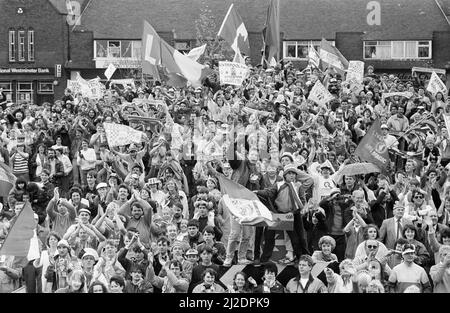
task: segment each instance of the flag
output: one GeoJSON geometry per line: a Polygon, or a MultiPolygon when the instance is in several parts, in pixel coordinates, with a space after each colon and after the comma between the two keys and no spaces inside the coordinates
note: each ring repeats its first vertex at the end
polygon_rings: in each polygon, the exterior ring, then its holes
{"type": "Polygon", "coordinates": [[[107,69],[106,69],[104,74],[105,76],[108,80],[109,81],[115,72],[117,68],[115,67],[113,63],[110,63],[107,69]]]}
{"type": "Polygon", "coordinates": [[[195,87],[201,86],[201,81],[211,73],[211,69],[207,66],[198,63],[175,49],[162,39],[159,36],[150,24],[144,20],[143,43],[142,47],[143,51],[142,55],[143,59],[143,72],[146,74],[153,74],[157,69],[157,67],[162,66],[171,74],[177,74],[182,76],[188,82],[195,87]]]}
{"type": "Polygon", "coordinates": [[[224,195],[222,198],[224,205],[228,208],[230,212],[238,221],[242,225],[253,226],[262,223],[268,226],[274,226],[272,214],[264,204],[258,199],[257,195],[241,185],[221,175],[220,174],[219,181],[221,191],[224,195]]]}
{"type": "Polygon", "coordinates": [[[222,38],[231,45],[231,48],[236,52],[242,52],[248,56],[250,52],[249,38],[248,40],[248,33],[245,27],[244,23],[238,13],[234,8],[234,4],[231,4],[229,9],[226,15],[220,28],[217,36],[222,38]]]}
{"type": "Polygon", "coordinates": [[[309,45],[308,55],[309,63],[309,64],[315,66],[313,67],[319,68],[320,62],[320,57],[318,53],[314,47],[312,46],[314,45],[309,45]]]}
{"type": "Polygon", "coordinates": [[[10,191],[13,187],[15,183],[16,179],[16,177],[12,174],[12,170],[9,166],[2,162],[0,162],[0,196],[3,197],[8,196],[10,191]]]}
{"type": "Polygon", "coordinates": [[[125,125],[112,123],[103,123],[108,143],[108,145],[114,147],[119,146],[128,145],[132,143],[142,143],[144,133],[125,125]]]}
{"type": "Polygon", "coordinates": [[[269,63],[273,58],[280,59],[278,58],[280,47],[280,29],[279,6],[279,0],[271,0],[268,8],[265,26],[263,30],[264,54],[263,58],[269,63]]]}
{"type": "Polygon", "coordinates": [[[206,48],[206,44],[203,45],[195,48],[191,50],[190,51],[187,55],[188,57],[194,61],[197,61],[204,53],[206,48]]]}
{"type": "Polygon", "coordinates": [[[245,60],[243,56],[240,54],[242,53],[236,52],[233,60],[234,63],[238,63],[244,65],[245,65],[245,60]]]}
{"type": "Polygon", "coordinates": [[[31,240],[34,236],[34,232],[37,223],[34,219],[34,213],[29,202],[26,202],[23,208],[20,212],[10,230],[0,250],[0,255],[4,255],[22,257],[27,257],[30,252],[31,240]]]}
{"type": "Polygon", "coordinates": [[[332,46],[329,42],[322,38],[320,49],[320,58],[322,62],[322,70],[331,67],[335,69],[339,73],[343,76],[344,75],[349,63],[336,47],[332,46]]]}
{"type": "Polygon", "coordinates": [[[377,119],[373,124],[361,141],[357,147],[355,151],[355,155],[359,156],[364,161],[372,163],[377,166],[383,171],[387,171],[387,169],[390,164],[388,149],[386,146],[383,135],[382,134],[380,121],[377,119]]]}

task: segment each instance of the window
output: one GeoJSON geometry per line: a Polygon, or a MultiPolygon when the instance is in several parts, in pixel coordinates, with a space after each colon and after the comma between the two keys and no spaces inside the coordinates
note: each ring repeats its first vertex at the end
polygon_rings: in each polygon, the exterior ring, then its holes
{"type": "Polygon", "coordinates": [[[367,59],[431,59],[431,41],[364,41],[364,58],[367,59]]]}
{"type": "Polygon", "coordinates": [[[54,86],[52,82],[39,82],[38,89],[38,93],[41,94],[53,94],[54,92],[54,86]]]}
{"type": "Polygon", "coordinates": [[[28,61],[33,62],[34,62],[35,58],[34,55],[35,51],[34,46],[34,30],[29,30],[28,33],[28,61]]]}
{"type": "Polygon", "coordinates": [[[111,41],[105,40],[96,40],[94,46],[94,53],[97,58],[121,58],[136,59],[140,59],[141,55],[141,41],[121,40],[115,40],[111,41]]]}
{"type": "Polygon", "coordinates": [[[16,34],[15,30],[9,30],[9,60],[10,62],[14,62],[16,59],[16,34]]]}
{"type": "Polygon", "coordinates": [[[174,44],[174,48],[180,52],[185,52],[187,53],[191,50],[189,42],[183,41],[185,42],[175,42],[174,44]]]}
{"type": "MultiPolygon", "coordinates": [[[[12,83],[10,82],[0,82],[0,87],[6,95],[6,100],[8,100],[12,101],[12,83]]],[[[0,101],[5,101],[5,99],[3,99],[0,101]]]]}
{"type": "Polygon", "coordinates": [[[21,30],[19,31],[18,32],[18,61],[20,61],[22,62],[26,60],[25,57],[25,31],[21,30]]]}
{"type": "Polygon", "coordinates": [[[119,41],[108,41],[108,51],[107,56],[110,58],[120,58],[121,56],[121,42],[119,41]]]}
{"type": "MultiPolygon", "coordinates": [[[[285,41],[284,43],[283,56],[285,58],[291,58],[303,60],[307,60],[308,58],[308,53],[309,47],[311,44],[315,48],[317,52],[319,52],[321,43],[321,41],[285,41]]],[[[335,45],[335,41],[330,41],[330,42],[333,46],[335,45]]]]}
{"type": "Polygon", "coordinates": [[[28,102],[33,103],[33,83],[31,82],[18,82],[17,85],[17,99],[16,101],[20,103],[25,101],[28,102]]]}
{"type": "Polygon", "coordinates": [[[142,45],[141,41],[133,41],[133,48],[132,57],[135,59],[141,59],[141,53],[142,45]]]}

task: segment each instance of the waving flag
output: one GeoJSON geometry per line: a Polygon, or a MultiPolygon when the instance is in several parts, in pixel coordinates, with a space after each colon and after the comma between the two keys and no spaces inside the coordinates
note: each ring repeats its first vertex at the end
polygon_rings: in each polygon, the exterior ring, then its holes
{"type": "Polygon", "coordinates": [[[12,174],[12,170],[9,166],[2,162],[0,162],[0,196],[4,197],[9,195],[10,190],[12,189],[15,183],[16,177],[12,174]]]}
{"type": "Polygon", "coordinates": [[[250,47],[248,37],[248,33],[242,20],[234,6],[232,3],[229,9],[218,32],[218,37],[222,38],[230,44],[232,49],[237,53],[242,52],[249,56],[250,51],[250,47]]]}
{"type": "MultiPolygon", "coordinates": [[[[23,208],[20,212],[10,230],[0,250],[0,255],[4,255],[21,257],[25,257],[30,256],[30,248],[32,243],[31,240],[34,236],[34,232],[37,223],[34,219],[34,214],[31,207],[30,203],[26,202],[23,208]]],[[[34,242],[32,246],[35,246],[34,242]]]]}
{"type": "Polygon", "coordinates": [[[143,71],[147,74],[153,74],[157,68],[157,66],[162,66],[171,74],[180,75],[195,87],[201,86],[201,82],[211,71],[209,67],[198,63],[180,52],[161,39],[152,26],[146,21],[144,21],[143,42],[143,54],[143,71]]]}
{"type": "Polygon", "coordinates": [[[341,54],[339,50],[330,43],[324,39],[322,39],[320,49],[320,58],[322,62],[322,71],[329,67],[333,68],[343,76],[344,75],[349,63],[345,57],[341,54]]]}
{"type": "Polygon", "coordinates": [[[280,23],[279,4],[279,0],[270,0],[270,4],[268,8],[265,26],[263,30],[264,52],[264,58],[268,64],[274,59],[277,60],[280,48],[280,23]]]}
{"type": "Polygon", "coordinates": [[[309,45],[308,55],[309,63],[309,64],[314,66],[317,68],[319,68],[320,62],[320,57],[318,53],[314,47],[312,46],[314,45],[309,45]]]}
{"type": "Polygon", "coordinates": [[[204,53],[206,48],[206,44],[203,45],[195,48],[191,50],[190,51],[187,55],[188,57],[194,61],[197,61],[204,53]]]}
{"type": "Polygon", "coordinates": [[[133,143],[142,143],[144,133],[125,125],[112,123],[103,123],[108,143],[108,145],[113,147],[127,145],[133,143]]]}
{"type": "Polygon", "coordinates": [[[258,199],[257,195],[241,185],[221,175],[220,174],[219,180],[221,191],[224,195],[222,198],[224,204],[229,210],[232,215],[238,220],[241,225],[253,226],[258,224],[263,223],[267,226],[271,226],[274,225],[272,214],[262,202],[258,199]]]}
{"type": "Polygon", "coordinates": [[[372,125],[357,147],[355,151],[355,155],[359,156],[363,160],[367,162],[372,163],[377,166],[382,170],[386,171],[389,165],[389,154],[381,130],[381,122],[377,119],[372,125]]]}

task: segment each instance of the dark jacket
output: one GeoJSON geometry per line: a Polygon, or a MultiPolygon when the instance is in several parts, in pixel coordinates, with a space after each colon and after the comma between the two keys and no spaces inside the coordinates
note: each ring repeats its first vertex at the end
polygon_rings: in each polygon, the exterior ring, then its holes
{"type": "Polygon", "coordinates": [[[375,192],[376,196],[377,194],[377,199],[370,202],[369,205],[371,209],[371,213],[375,224],[380,228],[383,221],[384,220],[393,216],[393,207],[398,198],[395,191],[391,190],[390,193],[391,199],[383,205],[383,201],[386,195],[385,189],[380,189],[375,192]]]}
{"type": "Polygon", "coordinates": [[[336,198],[334,203],[330,201],[330,197],[325,197],[319,204],[325,211],[326,216],[325,223],[329,231],[331,231],[333,225],[334,219],[335,210],[337,209],[341,211],[342,221],[342,225],[338,226],[343,230],[353,217],[352,212],[348,203],[346,202],[354,202],[352,201],[347,201],[340,197],[336,198]]]}

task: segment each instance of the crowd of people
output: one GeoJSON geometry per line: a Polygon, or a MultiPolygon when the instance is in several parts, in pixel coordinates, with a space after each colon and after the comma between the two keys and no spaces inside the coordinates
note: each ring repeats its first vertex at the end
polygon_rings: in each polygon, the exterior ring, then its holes
{"type": "Polygon", "coordinates": [[[12,292],[23,285],[29,293],[359,293],[450,292],[450,140],[443,118],[450,108],[448,93],[429,94],[426,83],[415,77],[410,81],[403,81],[393,74],[375,73],[373,66],[368,66],[360,89],[351,89],[344,76],[331,69],[324,71],[311,67],[300,72],[290,61],[265,67],[252,65],[248,57],[249,73],[242,86],[220,85],[216,61],[209,64],[215,71],[198,87],[172,87],[163,82],[154,82],[119,88],[111,84],[101,99],[93,99],[67,89],[61,100],[37,104],[4,102],[0,108],[0,161],[9,166],[16,179],[13,188],[2,199],[0,222],[0,242],[4,241],[23,207],[30,202],[37,223],[36,233],[40,243],[40,257],[32,260],[2,255],[0,262],[0,293],[12,292]],[[254,192],[272,213],[294,214],[293,229],[284,231],[283,245],[286,256],[273,260],[276,230],[265,226],[245,226],[240,224],[223,203],[219,178],[221,174],[254,192]],[[364,161],[355,154],[355,148],[376,120],[381,122],[386,146],[390,148],[390,172],[336,177],[336,172],[347,165],[364,161]],[[142,141],[123,146],[111,146],[105,127],[107,123],[123,124],[143,132],[142,141]],[[410,125],[422,119],[433,120],[438,127],[424,139],[403,136],[410,125]],[[252,277],[244,272],[238,272],[230,285],[220,281],[221,274],[235,264],[259,267],[263,277],[252,277]],[[324,105],[308,100],[309,93],[318,79],[335,98],[324,105]],[[283,285],[277,279],[277,263],[298,269],[298,273],[283,285]],[[320,275],[313,275],[313,267],[325,264],[320,275]],[[394,92],[409,92],[410,96],[382,96],[394,92]]]}

